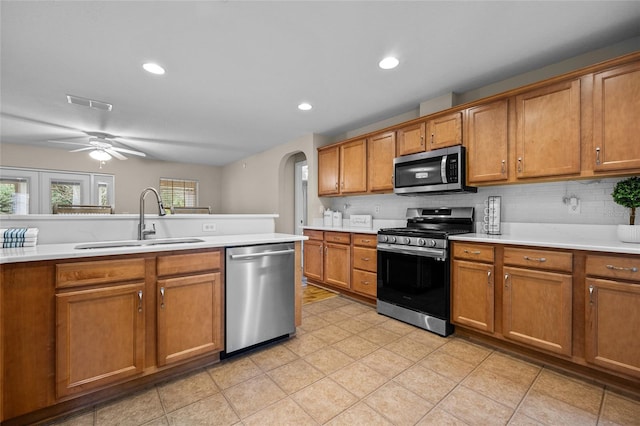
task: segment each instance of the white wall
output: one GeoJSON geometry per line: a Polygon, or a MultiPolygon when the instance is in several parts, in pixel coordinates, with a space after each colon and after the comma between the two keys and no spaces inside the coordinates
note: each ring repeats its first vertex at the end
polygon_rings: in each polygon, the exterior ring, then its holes
{"type": "Polygon", "coordinates": [[[161,177],[181,179],[191,179],[199,181],[199,204],[203,206],[211,206],[212,212],[217,213],[221,211],[221,196],[220,191],[221,167],[159,161],[138,158],[130,155],[126,161],[114,159],[108,161],[101,170],[97,161],[90,158],[86,152],[74,153],[61,149],[23,145],[0,143],[0,165],[14,167],[102,173],[115,175],[115,213],[137,213],[139,209],[139,197],[143,189],[149,186],[158,188],[161,177]]]}

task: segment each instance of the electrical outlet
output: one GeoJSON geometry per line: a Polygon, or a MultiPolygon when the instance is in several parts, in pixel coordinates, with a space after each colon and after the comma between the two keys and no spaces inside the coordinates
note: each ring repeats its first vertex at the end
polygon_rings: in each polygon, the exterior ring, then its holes
{"type": "Polygon", "coordinates": [[[581,203],[579,199],[575,197],[572,197],[567,204],[568,208],[568,213],[572,215],[580,214],[581,212],[581,203]]]}
{"type": "Polygon", "coordinates": [[[205,232],[216,232],[217,228],[215,223],[206,223],[202,225],[202,231],[205,232]]]}
{"type": "Polygon", "coordinates": [[[380,205],[375,205],[374,211],[376,212],[374,213],[380,213],[380,205]]]}

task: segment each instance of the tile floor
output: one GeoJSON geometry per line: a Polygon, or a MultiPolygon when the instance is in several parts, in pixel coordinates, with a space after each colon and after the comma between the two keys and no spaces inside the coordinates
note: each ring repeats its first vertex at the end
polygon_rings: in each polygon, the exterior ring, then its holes
{"type": "Polygon", "coordinates": [[[374,309],[342,297],[334,297],[303,306],[303,323],[295,337],[283,343],[237,357],[84,412],[59,422],[65,425],[452,425],[596,425],[640,425],[640,401],[616,393],[603,387],[571,378],[550,370],[454,337],[444,338],[377,314],[374,309]]]}

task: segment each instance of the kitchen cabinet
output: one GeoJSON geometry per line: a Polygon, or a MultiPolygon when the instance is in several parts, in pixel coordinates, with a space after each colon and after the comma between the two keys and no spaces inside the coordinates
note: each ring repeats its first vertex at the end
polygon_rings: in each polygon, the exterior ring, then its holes
{"type": "Polygon", "coordinates": [[[494,256],[494,247],[487,245],[454,242],[453,247],[452,280],[451,294],[452,300],[452,323],[461,325],[485,332],[494,333],[494,291],[495,279],[494,256]]]}
{"type": "Polygon", "coordinates": [[[85,392],[127,379],[141,374],[144,367],[145,335],[145,261],[141,259],[104,260],[56,264],[56,298],[56,393],[58,398],[85,392]]]}
{"type": "Polygon", "coordinates": [[[323,272],[324,266],[324,232],[322,231],[304,229],[303,234],[310,238],[303,243],[304,259],[303,271],[305,276],[309,279],[321,282],[324,280],[324,276],[323,272]]]}
{"type": "Polygon", "coordinates": [[[353,291],[375,298],[377,294],[377,236],[369,234],[353,234],[352,278],[351,282],[353,291]]]}
{"type": "Polygon", "coordinates": [[[462,144],[462,112],[456,112],[432,118],[426,122],[426,133],[428,137],[427,150],[433,150],[462,144]]]}
{"type": "Polygon", "coordinates": [[[318,196],[358,193],[363,193],[367,191],[367,148],[366,139],[360,139],[324,148],[318,149],[318,196]]]}
{"type": "Polygon", "coordinates": [[[209,251],[209,252],[180,255],[158,256],[157,261],[158,277],[156,288],[157,312],[158,365],[162,366],[173,363],[187,360],[196,356],[218,352],[224,350],[223,333],[223,287],[221,271],[221,250],[209,251]]]}
{"type": "Polygon", "coordinates": [[[324,253],[324,281],[328,284],[348,289],[351,287],[351,267],[350,263],[351,255],[351,237],[349,233],[339,232],[325,232],[324,253]]]}
{"type": "Polygon", "coordinates": [[[531,346],[567,356],[571,355],[572,347],[572,254],[568,252],[560,252],[530,249],[505,248],[504,252],[503,331],[505,337],[531,346]]]}
{"type": "Polygon", "coordinates": [[[466,125],[464,135],[464,143],[467,149],[468,161],[467,160],[468,170],[467,179],[470,184],[498,182],[506,181],[509,177],[508,168],[509,142],[508,99],[503,99],[484,105],[480,105],[470,108],[466,112],[466,125]]]}
{"type": "Polygon", "coordinates": [[[604,256],[588,255],[586,262],[585,311],[586,316],[585,351],[587,361],[602,367],[640,378],[640,341],[637,336],[640,325],[640,259],[622,256],[604,256]]]}
{"type": "Polygon", "coordinates": [[[393,178],[394,172],[393,161],[395,157],[396,149],[396,133],[393,131],[374,135],[368,139],[368,160],[367,164],[368,178],[368,187],[370,192],[393,192],[393,178]]]}
{"type": "Polygon", "coordinates": [[[516,178],[553,177],[568,175],[577,175],[581,172],[580,154],[581,144],[580,121],[580,80],[576,79],[569,81],[557,83],[524,93],[515,97],[516,128],[516,178]]]}
{"type": "Polygon", "coordinates": [[[640,62],[634,62],[593,74],[593,140],[592,163],[594,171],[619,171],[640,169],[640,145],[638,138],[640,131],[640,62]]]}
{"type": "Polygon", "coordinates": [[[414,123],[401,127],[397,129],[397,156],[407,155],[426,151],[425,139],[426,129],[426,121],[421,121],[423,122],[414,123]]]}

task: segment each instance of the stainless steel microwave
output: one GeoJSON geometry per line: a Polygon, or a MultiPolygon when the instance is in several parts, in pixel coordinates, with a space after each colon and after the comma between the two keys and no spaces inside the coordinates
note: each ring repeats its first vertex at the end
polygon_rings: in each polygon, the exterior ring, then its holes
{"type": "Polygon", "coordinates": [[[462,146],[455,146],[426,152],[399,157],[394,159],[394,193],[401,195],[412,195],[439,194],[451,192],[477,192],[477,188],[466,185],[466,149],[462,146]]]}

